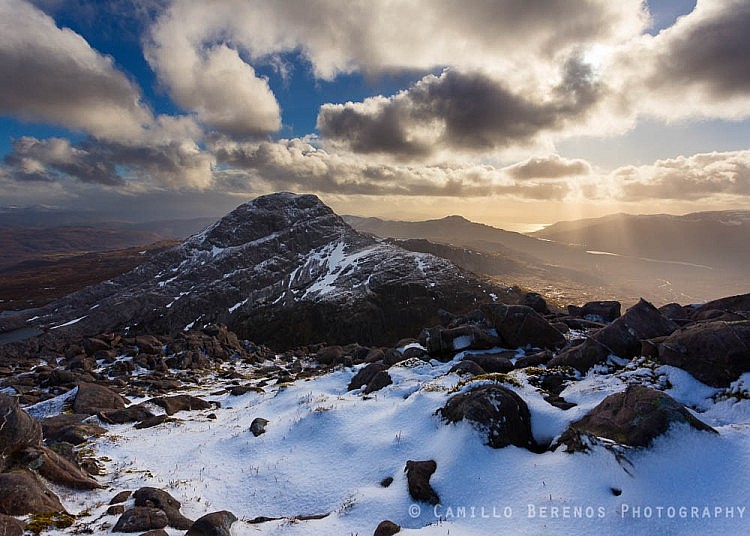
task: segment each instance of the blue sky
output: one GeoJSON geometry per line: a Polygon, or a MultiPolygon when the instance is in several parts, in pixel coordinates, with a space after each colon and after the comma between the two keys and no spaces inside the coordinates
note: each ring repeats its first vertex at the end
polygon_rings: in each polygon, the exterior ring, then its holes
{"type": "Polygon", "coordinates": [[[290,190],[316,193],[341,212],[415,219],[458,213],[505,228],[619,211],[680,213],[704,209],[745,208],[750,194],[750,76],[750,7],[743,1],[630,0],[617,3],[596,0],[534,2],[442,2],[348,3],[314,0],[303,10],[292,3],[227,0],[211,2],[48,0],[0,0],[0,75],[7,81],[0,89],[0,205],[49,205],[62,208],[114,206],[124,214],[130,205],[160,207],[139,217],[218,215],[246,199],[269,191],[290,190]]]}

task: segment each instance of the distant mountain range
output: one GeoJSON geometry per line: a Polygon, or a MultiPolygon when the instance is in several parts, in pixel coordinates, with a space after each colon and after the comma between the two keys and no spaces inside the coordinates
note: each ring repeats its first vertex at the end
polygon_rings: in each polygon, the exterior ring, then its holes
{"type": "MultiPolygon", "coordinates": [[[[685,303],[700,302],[722,296],[746,292],[750,286],[750,272],[747,268],[750,257],[750,212],[742,211],[696,213],[684,216],[635,216],[620,214],[601,218],[558,223],[528,236],[472,222],[460,216],[417,222],[392,221],[351,216],[344,217],[356,229],[382,237],[401,239],[419,239],[492,256],[484,259],[482,272],[544,293],[565,302],[584,301],[608,296],[632,304],[641,296],[649,296],[658,303],[678,302],[685,303]]],[[[466,252],[445,249],[443,254],[462,265],[461,257],[467,258],[466,252]]]]}

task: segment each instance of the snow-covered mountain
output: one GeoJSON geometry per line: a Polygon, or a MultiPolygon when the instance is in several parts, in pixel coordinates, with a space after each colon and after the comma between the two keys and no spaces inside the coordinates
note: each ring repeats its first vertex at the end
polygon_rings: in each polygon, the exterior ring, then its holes
{"type": "Polygon", "coordinates": [[[122,276],[81,291],[45,308],[31,323],[49,331],[61,329],[89,333],[126,328],[132,333],[176,333],[205,323],[224,322],[242,337],[285,346],[319,341],[385,343],[410,334],[436,317],[438,309],[464,310],[508,290],[489,285],[443,259],[426,254],[411,252],[356,232],[315,196],[280,193],[257,198],[243,205],[183,243],[122,276]]]}

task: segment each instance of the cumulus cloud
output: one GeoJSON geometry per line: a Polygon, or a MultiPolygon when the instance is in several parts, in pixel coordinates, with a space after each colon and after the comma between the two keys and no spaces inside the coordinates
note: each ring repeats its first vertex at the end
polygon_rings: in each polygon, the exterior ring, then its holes
{"type": "Polygon", "coordinates": [[[587,161],[580,159],[570,159],[564,158],[556,154],[553,154],[548,156],[531,158],[513,165],[506,168],[507,173],[512,177],[518,179],[532,179],[559,178],[573,176],[588,175],[592,173],[591,165],[587,161]]]}
{"type": "Polygon", "coordinates": [[[750,116],[750,8],[750,4],[744,0],[717,1],[713,0],[699,0],[694,10],[655,36],[645,36],[620,48],[612,60],[609,71],[612,78],[621,81],[621,93],[630,100],[630,106],[636,113],[670,119],[697,117],[711,117],[738,119],[750,116]]]}
{"type": "Polygon", "coordinates": [[[693,200],[724,197],[733,197],[737,198],[750,196],[750,150],[731,152],[718,152],[698,154],[688,157],[660,160],[649,166],[628,166],[620,168],[610,174],[609,181],[614,190],[607,193],[625,201],[636,201],[656,199],[671,200],[693,200]]]}
{"type": "Polygon", "coordinates": [[[422,157],[441,149],[458,149],[478,152],[530,143],[541,133],[562,129],[568,123],[585,115],[599,99],[604,89],[594,80],[589,68],[575,58],[565,64],[562,80],[545,94],[520,94],[507,87],[504,82],[478,72],[444,71],[440,76],[428,75],[410,88],[389,98],[373,97],[360,103],[328,104],[322,106],[318,117],[317,126],[324,139],[362,153],[391,153],[422,157]]]}
{"type": "Polygon", "coordinates": [[[138,179],[138,188],[161,187],[202,189],[209,186],[213,179],[212,173],[213,157],[189,141],[176,141],[150,146],[125,144],[89,139],[73,146],[68,139],[58,138],[42,140],[31,137],[22,137],[14,142],[13,151],[4,158],[8,175],[18,181],[32,181],[57,182],[71,180],[108,186],[133,187],[133,179],[138,179]]]}
{"type": "Polygon", "coordinates": [[[212,149],[222,170],[215,172],[217,187],[236,192],[279,190],[309,191],[350,195],[454,196],[469,197],[473,196],[502,195],[532,199],[563,199],[571,189],[563,181],[516,181],[502,168],[468,162],[460,162],[415,166],[374,162],[351,153],[330,153],[302,139],[284,140],[277,142],[240,143],[225,139],[214,140],[212,149]]]}
{"type": "Polygon", "coordinates": [[[48,122],[83,131],[99,137],[118,140],[139,136],[143,128],[153,120],[151,113],[141,102],[138,88],[114,66],[112,59],[98,53],[79,35],[68,29],[59,29],[49,16],[22,0],[0,0],[0,110],[0,114],[14,116],[24,120],[48,122]]]}

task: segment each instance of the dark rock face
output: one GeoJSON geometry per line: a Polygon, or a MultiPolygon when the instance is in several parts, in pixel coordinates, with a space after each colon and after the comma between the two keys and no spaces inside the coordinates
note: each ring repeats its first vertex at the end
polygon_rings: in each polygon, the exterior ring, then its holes
{"type": "Polygon", "coordinates": [[[408,489],[411,497],[416,501],[420,501],[435,505],[440,502],[439,496],[431,486],[429,481],[431,476],[437,470],[437,465],[434,460],[420,461],[413,461],[409,460],[406,464],[405,471],[407,475],[408,489]]]}
{"type": "Polygon", "coordinates": [[[470,354],[463,359],[466,361],[471,361],[479,365],[486,373],[507,373],[514,369],[514,365],[509,358],[503,355],[485,354],[470,354]]]}
{"type": "Polygon", "coordinates": [[[675,332],[658,344],[658,362],[678,367],[687,371],[697,379],[708,385],[715,387],[726,387],[733,381],[737,380],[742,373],[750,371],[750,321],[716,322],[693,324],[675,332]]]}
{"type": "Polygon", "coordinates": [[[591,321],[604,323],[613,321],[621,316],[621,304],[617,301],[595,301],[593,302],[588,302],[581,307],[569,306],[568,309],[570,315],[580,317],[591,321]]]}
{"type": "Polygon", "coordinates": [[[257,417],[251,422],[250,430],[256,438],[257,437],[266,432],[265,426],[270,422],[266,418],[257,417]]]}
{"type": "Polygon", "coordinates": [[[123,409],[111,411],[105,411],[98,413],[101,419],[106,422],[118,424],[143,421],[154,416],[150,411],[141,405],[137,404],[123,409]]]}
{"type": "Polygon", "coordinates": [[[37,514],[53,512],[65,512],[65,511],[57,496],[43,485],[41,481],[30,471],[14,471],[0,474],[0,513],[15,516],[30,514],[37,514]]]}
{"type": "Polygon", "coordinates": [[[393,383],[393,381],[388,372],[384,371],[380,371],[372,378],[365,389],[364,393],[367,394],[377,391],[393,383]]]}
{"type": "Polygon", "coordinates": [[[482,311],[487,319],[492,323],[506,346],[510,348],[522,347],[528,345],[544,348],[559,348],[566,342],[564,336],[547,321],[530,307],[519,305],[489,304],[481,307],[482,311]]]}
{"type": "Polygon", "coordinates": [[[17,450],[27,446],[40,446],[42,439],[42,429],[39,423],[26,412],[19,407],[18,401],[14,398],[0,393],[0,462],[17,450]]]}
{"type": "Polygon", "coordinates": [[[488,385],[479,387],[451,397],[443,408],[438,410],[445,421],[453,423],[465,419],[471,422],[487,433],[487,444],[494,448],[501,448],[512,445],[533,450],[538,449],[531,433],[531,420],[530,413],[526,404],[520,396],[508,388],[498,385],[488,385]]]}
{"type": "Polygon", "coordinates": [[[78,391],[73,402],[73,412],[83,414],[94,415],[102,411],[124,409],[129,401],[117,393],[101,385],[81,382],[78,386],[78,391]]]}
{"type": "Polygon", "coordinates": [[[371,363],[358,371],[349,383],[347,390],[350,391],[358,389],[370,383],[376,374],[387,369],[386,365],[379,363],[371,363]]]}
{"type": "Polygon", "coordinates": [[[186,533],[185,536],[231,536],[231,526],[237,521],[237,517],[229,511],[219,511],[207,514],[196,520],[186,533]]]}
{"type": "MultiPolygon", "coordinates": [[[[460,311],[473,308],[491,292],[501,293],[506,289],[483,282],[444,259],[405,250],[357,233],[315,196],[284,193],[264,196],[243,205],[182,244],[146,261],[133,271],[102,284],[85,289],[46,307],[32,324],[42,327],[59,326],[73,319],[82,319],[55,332],[93,335],[126,327],[135,335],[162,334],[176,336],[187,326],[222,323],[228,325],[239,337],[286,348],[325,341],[332,345],[357,341],[368,344],[389,344],[437,322],[440,307],[460,311]]],[[[147,355],[161,354],[161,344],[156,340],[139,339],[140,350],[147,355]]],[[[106,351],[107,343],[89,342],[89,351],[106,351]]]]}
{"type": "Polygon", "coordinates": [[[118,532],[141,532],[153,529],[162,529],[168,525],[168,519],[166,513],[160,509],[151,507],[134,507],[125,511],[114,526],[113,531],[118,532]]]}
{"type": "Polygon", "coordinates": [[[577,435],[582,433],[607,438],[622,444],[637,447],[646,447],[658,436],[666,432],[673,423],[685,423],[696,429],[717,433],[714,429],[693,416],[685,407],[664,393],[638,385],[631,385],[623,392],[610,395],[582,419],[572,424],[561,438],[560,442],[566,444],[575,444],[577,435]]]}
{"type": "Polygon", "coordinates": [[[534,292],[528,292],[525,296],[521,305],[527,306],[532,308],[533,310],[542,315],[550,314],[550,311],[546,302],[543,297],[539,294],[534,292]]]}

